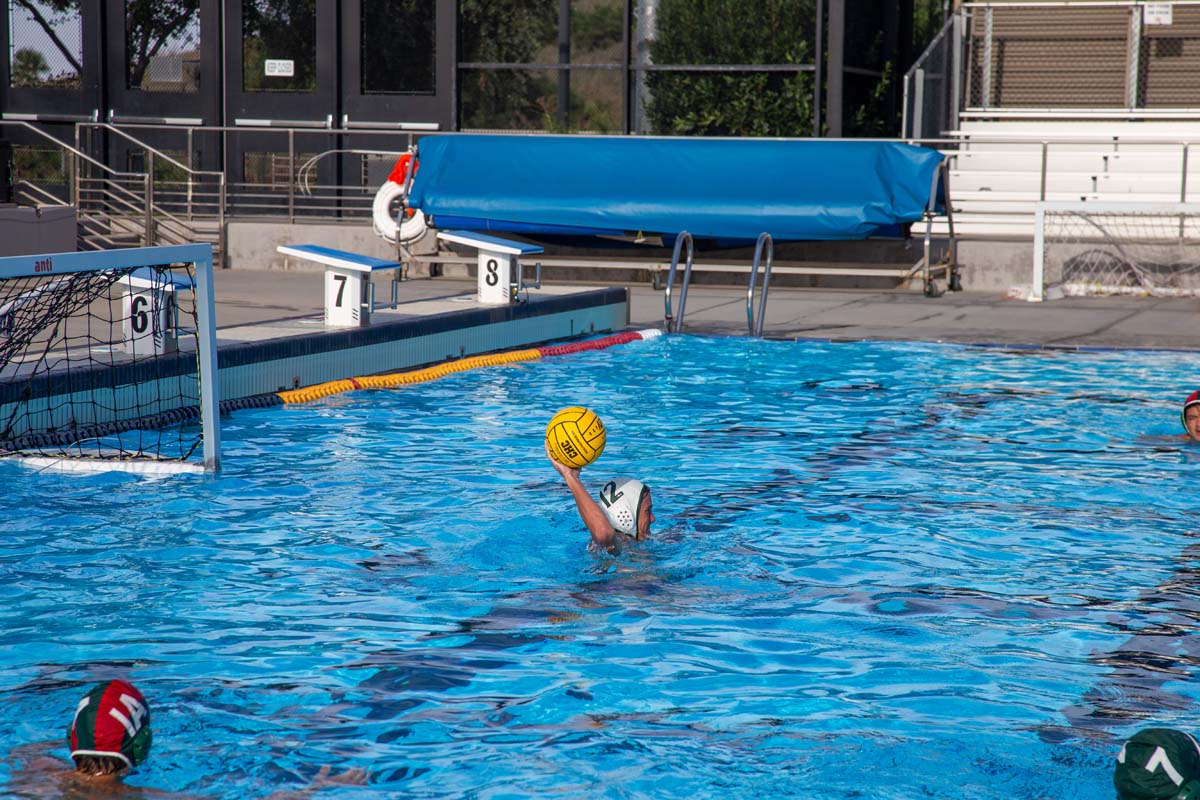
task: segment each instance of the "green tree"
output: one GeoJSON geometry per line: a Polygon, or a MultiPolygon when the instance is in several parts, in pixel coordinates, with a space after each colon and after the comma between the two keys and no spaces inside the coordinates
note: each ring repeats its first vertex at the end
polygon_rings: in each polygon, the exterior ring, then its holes
{"type": "MultiPolygon", "coordinates": [[[[646,82],[651,96],[647,111],[653,131],[661,134],[723,136],[806,136],[812,133],[813,80],[810,72],[664,72],[647,72],[646,82]]],[[[654,65],[708,64],[775,65],[806,65],[814,62],[811,38],[815,19],[814,0],[661,0],[657,15],[657,35],[650,52],[654,65]]]]}
{"type": "Polygon", "coordinates": [[[623,13],[623,5],[616,3],[611,4],[599,4],[589,8],[585,7],[573,8],[571,16],[571,45],[573,53],[596,51],[605,49],[622,42],[624,30],[623,13]]]}
{"type": "Polygon", "coordinates": [[[893,103],[893,78],[895,73],[893,63],[886,63],[882,74],[865,99],[853,109],[845,127],[844,135],[852,137],[871,137],[878,138],[895,136],[899,128],[898,110],[893,103]]]}
{"type": "Polygon", "coordinates": [[[941,29],[945,21],[943,17],[944,9],[942,0],[914,0],[913,17],[913,46],[912,50],[914,58],[920,55],[941,29]]]}
{"type": "Polygon", "coordinates": [[[49,66],[44,55],[39,51],[28,48],[22,48],[13,54],[11,82],[14,87],[34,87],[42,84],[42,74],[49,71],[49,66]]]}

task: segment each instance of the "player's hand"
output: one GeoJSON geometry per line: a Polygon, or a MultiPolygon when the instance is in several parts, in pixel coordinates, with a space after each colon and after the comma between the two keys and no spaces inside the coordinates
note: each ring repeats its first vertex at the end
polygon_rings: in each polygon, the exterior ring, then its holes
{"type": "Polygon", "coordinates": [[[580,470],[563,464],[555,459],[551,453],[548,443],[544,441],[544,447],[547,457],[557,472],[565,479],[578,478],[580,470]]]}

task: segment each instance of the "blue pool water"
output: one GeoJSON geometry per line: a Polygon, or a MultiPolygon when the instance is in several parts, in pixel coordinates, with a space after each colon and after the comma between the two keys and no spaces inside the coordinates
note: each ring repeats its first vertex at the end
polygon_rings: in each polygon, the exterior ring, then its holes
{"type": "Polygon", "coordinates": [[[0,749],[54,739],[45,749],[65,759],[62,733],[84,688],[101,678],[128,677],[146,693],[154,714],[155,750],[130,783],[237,800],[303,786],[323,767],[368,769],[370,785],[326,790],[319,796],[713,798],[1110,798],[1111,764],[1120,738],[1148,724],[1198,728],[1194,639],[1200,528],[1192,482],[1200,452],[1179,442],[1178,405],[1195,380],[1194,354],[1022,352],[934,345],[794,343],[675,337],[538,362],[477,370],[401,390],[345,394],[311,405],[237,412],[223,421],[224,470],[218,478],[37,474],[4,462],[0,551],[0,749]],[[583,476],[594,487],[616,473],[641,476],[653,487],[658,524],[650,541],[616,556],[592,554],[568,493],[541,453],[543,424],[559,406],[589,404],[609,425],[608,450],[583,476]]]}

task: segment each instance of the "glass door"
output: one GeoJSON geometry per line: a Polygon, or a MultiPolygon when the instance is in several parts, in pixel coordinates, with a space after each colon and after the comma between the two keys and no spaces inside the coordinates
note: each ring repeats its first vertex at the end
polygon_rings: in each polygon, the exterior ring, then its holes
{"type": "Polygon", "coordinates": [[[322,207],[328,202],[323,187],[336,186],[340,180],[337,158],[319,158],[320,154],[337,147],[336,136],[326,132],[337,126],[336,61],[338,3],[334,0],[226,0],[226,125],[233,129],[227,137],[226,172],[230,179],[231,207],[244,213],[294,214],[298,207],[322,207]],[[316,156],[313,169],[304,168],[316,156]]]}
{"type": "Polygon", "coordinates": [[[269,124],[297,127],[336,127],[336,57],[337,3],[332,0],[225,0],[227,25],[225,46],[227,79],[227,124],[238,126],[269,124]]]}
{"type": "Polygon", "coordinates": [[[108,37],[106,53],[106,107],[103,120],[119,124],[216,125],[219,121],[221,90],[219,55],[219,9],[217,0],[126,0],[104,4],[108,37]]]}
{"type": "Polygon", "coordinates": [[[450,129],[452,124],[452,101],[455,3],[451,0],[363,0],[343,3],[341,60],[342,88],[342,126],[350,128],[384,128],[423,131],[450,129]]]}

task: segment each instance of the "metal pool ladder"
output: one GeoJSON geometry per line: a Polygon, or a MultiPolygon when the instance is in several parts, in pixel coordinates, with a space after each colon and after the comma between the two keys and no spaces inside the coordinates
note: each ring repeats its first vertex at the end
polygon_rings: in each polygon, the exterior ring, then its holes
{"type": "Polygon", "coordinates": [[[682,328],[684,318],[687,294],[694,258],[694,246],[692,237],[689,232],[683,231],[677,236],[664,293],[665,328],[668,333],[679,332],[682,328]],[[671,296],[681,250],[686,242],[686,259],[685,268],[681,283],[678,318],[673,317],[672,311],[671,296]]]}
{"type": "Polygon", "coordinates": [[[748,282],[746,306],[746,312],[749,336],[762,338],[773,258],[773,240],[769,233],[763,231],[758,238],[756,244],[753,263],[748,282]],[[758,313],[756,321],[753,305],[755,287],[763,250],[765,244],[766,250],[766,258],[761,289],[758,313]]]}

